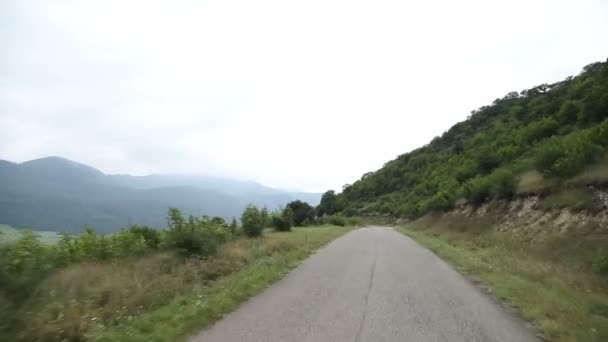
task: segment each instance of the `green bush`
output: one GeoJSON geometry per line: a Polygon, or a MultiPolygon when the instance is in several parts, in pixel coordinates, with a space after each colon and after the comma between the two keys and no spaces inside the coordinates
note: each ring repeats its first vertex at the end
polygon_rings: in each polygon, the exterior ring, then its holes
{"type": "Polygon", "coordinates": [[[293,224],[296,226],[302,226],[305,221],[310,221],[314,220],[315,214],[315,209],[310,205],[308,203],[297,200],[291,202],[287,204],[286,208],[292,209],[293,215],[293,224]]]}
{"type": "Polygon", "coordinates": [[[262,235],[263,230],[266,225],[268,220],[267,213],[265,215],[264,209],[260,210],[255,205],[248,205],[244,210],[241,217],[241,222],[243,231],[247,236],[252,237],[257,237],[262,235]]]}
{"type": "Polygon", "coordinates": [[[135,235],[143,238],[147,247],[153,249],[158,248],[161,241],[161,235],[159,231],[153,228],[147,226],[139,225],[130,225],[129,228],[129,232],[135,235]]]}
{"type": "Polygon", "coordinates": [[[473,203],[478,204],[484,201],[490,196],[491,192],[491,184],[486,177],[475,177],[467,182],[465,186],[465,193],[466,199],[473,203]]]}
{"type": "Polygon", "coordinates": [[[215,254],[219,246],[228,240],[229,235],[229,231],[227,227],[215,220],[205,217],[197,218],[191,215],[186,221],[179,210],[172,208],[169,215],[169,230],[167,236],[167,245],[175,248],[184,255],[189,256],[193,255],[205,257],[215,254]]]}
{"type": "Polygon", "coordinates": [[[291,207],[287,207],[282,210],[276,212],[271,215],[272,226],[273,226],[275,230],[280,231],[290,231],[294,223],[293,214],[291,207]]]}
{"type": "Polygon", "coordinates": [[[344,217],[340,216],[330,216],[328,217],[327,217],[326,221],[330,224],[343,227],[347,225],[346,219],[344,217]]]}
{"type": "Polygon", "coordinates": [[[596,159],[602,153],[603,149],[593,141],[596,139],[601,139],[603,132],[600,127],[596,130],[588,131],[584,131],[571,135],[564,139],[548,141],[537,153],[535,163],[537,169],[547,175],[557,177],[564,178],[572,176],[578,173],[587,165],[596,159]]]}

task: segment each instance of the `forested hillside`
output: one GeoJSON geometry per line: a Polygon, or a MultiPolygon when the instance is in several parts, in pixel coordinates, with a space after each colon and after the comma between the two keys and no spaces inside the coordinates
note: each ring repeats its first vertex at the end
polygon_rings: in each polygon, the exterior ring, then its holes
{"type": "Polygon", "coordinates": [[[352,185],[346,185],[339,195],[329,190],[324,196],[318,210],[320,214],[342,212],[348,215],[385,214],[402,217],[414,218],[435,210],[447,210],[459,203],[479,203],[491,198],[510,198],[514,196],[533,193],[547,196],[551,194],[564,205],[593,206],[594,201],[586,191],[588,184],[608,182],[608,164],[606,157],[608,142],[608,61],[590,64],[578,75],[553,84],[544,84],[518,92],[512,92],[488,105],[473,111],[466,121],[460,122],[425,146],[404,154],[384,165],[381,169],[366,174],[352,185]],[[559,195],[565,188],[577,190],[565,195],[559,195]]]}

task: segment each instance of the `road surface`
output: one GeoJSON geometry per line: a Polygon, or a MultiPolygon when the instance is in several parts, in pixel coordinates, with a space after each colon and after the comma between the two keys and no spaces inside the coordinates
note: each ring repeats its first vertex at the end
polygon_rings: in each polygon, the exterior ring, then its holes
{"type": "Polygon", "coordinates": [[[268,342],[307,341],[311,342],[405,341],[490,341],[537,341],[533,334],[519,320],[512,317],[502,307],[442,261],[407,237],[389,228],[371,227],[356,230],[336,240],[305,261],[284,278],[211,327],[190,339],[197,342],[240,342],[259,341],[268,342]]]}

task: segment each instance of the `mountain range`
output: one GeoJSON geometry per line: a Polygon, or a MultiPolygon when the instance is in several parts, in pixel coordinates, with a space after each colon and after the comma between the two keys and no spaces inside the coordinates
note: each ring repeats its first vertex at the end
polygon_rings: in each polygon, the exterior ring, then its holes
{"type": "Polygon", "coordinates": [[[320,199],[320,193],[295,192],[268,187],[255,182],[216,177],[185,175],[165,175],[161,174],[144,176],[120,175],[108,175],[90,166],[60,157],[47,157],[19,163],[0,160],[0,223],[35,229],[76,233],[87,227],[92,227],[101,232],[112,232],[131,224],[142,224],[157,227],[165,227],[167,208],[176,207],[188,214],[218,216],[227,219],[238,217],[246,205],[253,204],[273,209],[297,199],[316,205],[320,199]]]}

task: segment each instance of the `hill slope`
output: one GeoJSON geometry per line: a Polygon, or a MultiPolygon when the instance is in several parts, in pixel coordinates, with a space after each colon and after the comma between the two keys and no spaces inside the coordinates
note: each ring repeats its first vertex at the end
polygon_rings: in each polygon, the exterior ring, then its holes
{"type": "Polygon", "coordinates": [[[519,92],[512,92],[486,106],[472,112],[468,119],[455,125],[441,136],[434,139],[426,146],[405,154],[385,164],[383,168],[365,175],[353,184],[346,186],[340,194],[326,193],[319,208],[320,213],[342,212],[346,214],[385,214],[413,218],[435,210],[447,210],[459,202],[479,203],[491,198],[506,198],[525,193],[547,194],[555,191],[561,187],[608,181],[608,164],[604,159],[608,144],[608,62],[588,64],[579,75],[554,84],[544,84],[519,92]]]}
{"type": "Polygon", "coordinates": [[[48,157],[18,164],[5,161],[0,161],[0,222],[20,227],[71,232],[78,232],[86,226],[92,226],[103,232],[114,231],[131,223],[164,226],[168,207],[176,207],[188,213],[199,215],[220,216],[228,219],[239,214],[247,204],[252,203],[274,208],[295,199],[305,199],[316,205],[319,194],[295,193],[269,188],[256,183],[208,177],[161,175],[147,176],[107,175],[89,166],[57,157],[48,157]]]}

